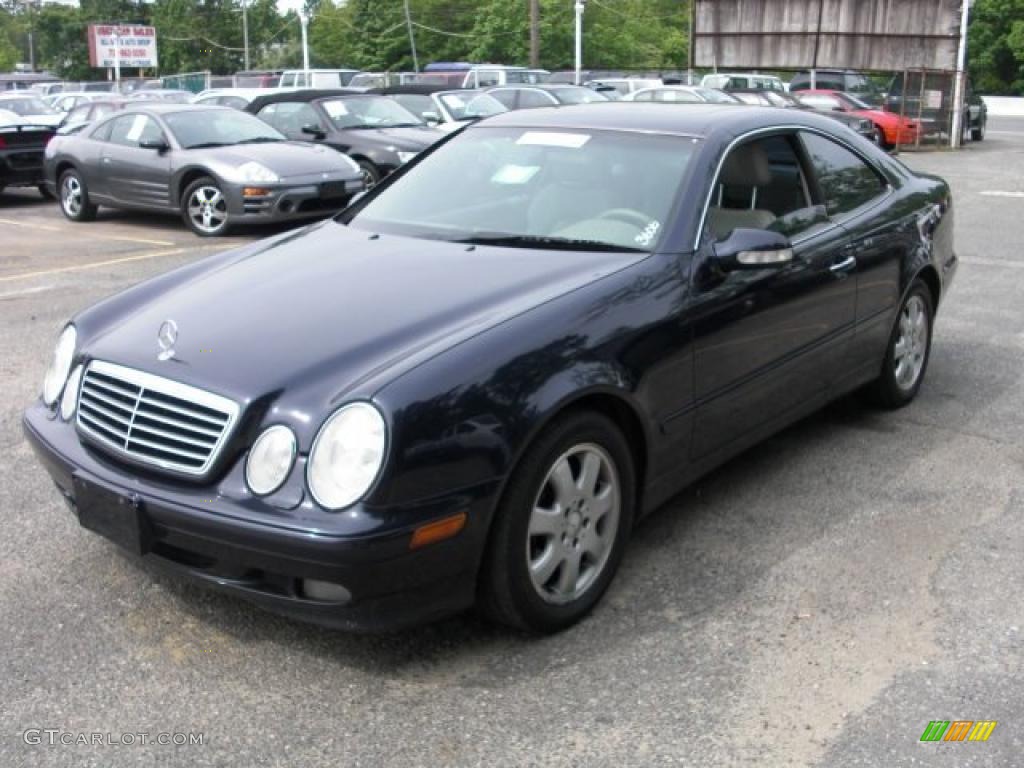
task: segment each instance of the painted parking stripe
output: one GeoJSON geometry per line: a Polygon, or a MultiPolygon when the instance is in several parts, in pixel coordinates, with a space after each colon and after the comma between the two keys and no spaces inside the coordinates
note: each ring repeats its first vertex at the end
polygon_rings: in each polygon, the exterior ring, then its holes
{"type": "Polygon", "coordinates": [[[993,190],[989,190],[985,191],[981,191],[980,196],[993,197],[1018,198],[1024,198],[1024,192],[993,190]]]}
{"type": "Polygon", "coordinates": [[[178,249],[156,251],[102,261],[19,274],[10,276],[0,277],[0,283],[10,282],[54,274],[87,270],[124,263],[175,255],[187,252],[194,249],[186,248],[176,248],[178,249]]]}
{"type": "MultiPolygon", "coordinates": [[[[148,245],[169,246],[176,245],[171,241],[159,240],[125,236],[90,233],[91,237],[98,239],[130,242],[148,245]]],[[[0,218],[0,224],[23,227],[33,229],[58,232],[67,230],[62,227],[0,218]]]]}

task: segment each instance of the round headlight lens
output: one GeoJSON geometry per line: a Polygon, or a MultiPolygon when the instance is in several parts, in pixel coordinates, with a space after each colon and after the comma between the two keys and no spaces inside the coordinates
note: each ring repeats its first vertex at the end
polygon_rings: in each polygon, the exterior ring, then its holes
{"type": "Polygon", "coordinates": [[[386,425],[380,412],[369,403],[361,402],[344,406],[334,413],[322,426],[312,446],[307,474],[308,487],[317,503],[328,509],[340,509],[350,505],[362,498],[374,483],[384,461],[386,445],[386,425]]]}
{"type": "Polygon", "coordinates": [[[56,402],[69,375],[77,341],[77,334],[73,325],[68,325],[60,335],[49,367],[44,378],[43,399],[47,406],[52,406],[56,402]]]}
{"type": "Polygon", "coordinates": [[[249,453],[246,465],[246,481],[251,491],[257,495],[267,495],[278,489],[285,480],[293,465],[295,459],[297,443],[294,434],[288,427],[277,425],[267,429],[258,437],[249,453]]]}
{"type": "Polygon", "coordinates": [[[60,410],[61,418],[65,421],[70,421],[74,414],[77,406],[78,392],[84,368],[80,365],[74,369],[65,386],[64,393],[61,399],[60,410]]]}

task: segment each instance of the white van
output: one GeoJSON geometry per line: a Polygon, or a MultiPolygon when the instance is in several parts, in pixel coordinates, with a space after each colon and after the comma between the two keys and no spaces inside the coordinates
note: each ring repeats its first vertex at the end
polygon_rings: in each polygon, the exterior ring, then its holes
{"type": "Polygon", "coordinates": [[[701,86],[705,88],[712,88],[726,91],[733,90],[768,90],[782,92],[787,90],[785,85],[781,79],[775,76],[752,73],[720,73],[703,76],[701,86]]]}
{"type": "Polygon", "coordinates": [[[282,73],[279,85],[280,88],[320,88],[325,89],[345,87],[360,70],[350,69],[312,69],[308,70],[286,70],[282,73]]]}

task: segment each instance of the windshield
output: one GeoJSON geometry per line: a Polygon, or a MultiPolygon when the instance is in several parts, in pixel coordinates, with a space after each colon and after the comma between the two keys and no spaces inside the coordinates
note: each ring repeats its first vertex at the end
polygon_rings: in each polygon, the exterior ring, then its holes
{"type": "Polygon", "coordinates": [[[710,88],[696,88],[695,90],[707,103],[727,103],[734,104],[739,101],[732,96],[724,92],[710,88]]]}
{"type": "Polygon", "coordinates": [[[609,101],[606,97],[590,88],[570,86],[570,87],[553,89],[550,91],[558,100],[561,104],[578,104],[609,101]]]}
{"type": "Polygon", "coordinates": [[[871,110],[873,107],[861,99],[848,93],[843,93],[842,98],[844,99],[856,109],[865,110],[871,110]]]}
{"type": "Polygon", "coordinates": [[[377,95],[367,95],[322,100],[321,104],[326,113],[336,127],[342,129],[412,127],[422,125],[422,121],[415,115],[392,99],[377,95]]]}
{"type": "Polygon", "coordinates": [[[519,128],[491,128],[485,124],[468,130],[433,151],[405,172],[403,177],[342,219],[362,230],[452,241],[549,249],[639,251],[654,251],[668,223],[671,210],[698,142],[693,138],[596,130],[535,130],[519,128]]]}
{"type": "Polygon", "coordinates": [[[56,110],[50,107],[39,98],[17,98],[0,100],[0,108],[10,111],[22,116],[27,115],[57,114],[56,110]]]}
{"type": "Polygon", "coordinates": [[[472,92],[460,91],[437,94],[455,121],[475,120],[507,111],[506,107],[493,97],[487,94],[476,94],[472,92]]]}
{"type": "Polygon", "coordinates": [[[164,119],[179,144],[185,149],[230,145],[242,143],[255,143],[281,141],[285,140],[284,136],[265,122],[250,114],[229,109],[197,109],[193,111],[186,111],[167,114],[164,119]]]}
{"type": "Polygon", "coordinates": [[[426,121],[428,113],[436,113],[436,108],[430,96],[421,94],[393,94],[388,97],[392,99],[409,111],[419,116],[421,120],[426,121]]]}

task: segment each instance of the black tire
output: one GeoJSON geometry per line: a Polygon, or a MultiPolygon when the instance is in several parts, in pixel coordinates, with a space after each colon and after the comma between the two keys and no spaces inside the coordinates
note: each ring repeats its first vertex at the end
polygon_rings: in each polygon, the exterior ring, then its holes
{"type": "Polygon", "coordinates": [[[194,233],[202,237],[215,237],[227,234],[231,226],[230,216],[227,210],[227,202],[220,184],[212,177],[203,176],[196,179],[189,184],[182,195],[180,203],[181,213],[184,222],[194,233]],[[209,218],[203,215],[208,204],[209,218]]]}
{"type": "Polygon", "coordinates": [[[901,305],[890,337],[880,375],[867,389],[867,394],[874,403],[884,408],[893,409],[904,407],[914,400],[919,391],[926,374],[929,361],[934,321],[934,305],[931,292],[926,284],[920,280],[916,280],[907,293],[901,305]],[[915,347],[920,353],[919,368],[911,382],[901,381],[897,369],[897,357],[900,351],[901,340],[906,343],[904,322],[911,307],[915,302],[920,302],[919,306],[924,310],[925,334],[924,340],[915,342],[915,347]]]}
{"type": "Polygon", "coordinates": [[[383,175],[379,168],[373,163],[364,159],[359,159],[357,162],[361,172],[364,184],[364,189],[369,190],[378,184],[383,177],[383,175]]]}
{"type": "Polygon", "coordinates": [[[83,177],[77,169],[72,168],[65,171],[60,177],[59,190],[59,206],[65,217],[72,221],[79,222],[89,222],[96,218],[97,206],[90,202],[87,186],[83,177]]]}
{"type": "Polygon", "coordinates": [[[52,201],[56,199],[56,197],[53,192],[51,192],[45,183],[37,185],[37,189],[44,200],[52,201]]]}
{"type": "MultiPolygon", "coordinates": [[[[550,425],[528,449],[510,479],[496,511],[478,584],[478,609],[488,618],[499,623],[533,632],[546,633],[562,630],[582,619],[601,598],[619,566],[633,523],[636,494],[635,466],[629,446],[620,430],[610,419],[588,410],[568,414],[550,425]],[[579,507],[555,506],[553,518],[566,529],[572,524],[576,533],[557,535],[551,535],[548,545],[572,556],[575,535],[582,541],[589,532],[596,536],[602,525],[610,540],[596,564],[581,546],[575,546],[578,578],[572,582],[580,594],[556,603],[552,595],[545,597],[530,575],[531,547],[536,546],[536,534],[529,533],[535,505],[539,507],[549,486],[549,473],[575,449],[598,450],[606,462],[594,484],[594,492],[602,482],[602,490],[612,493],[609,509],[615,509],[614,482],[618,480],[618,505],[614,529],[610,529],[611,512],[596,513],[581,501],[579,507]],[[588,577],[583,563],[592,569],[588,577]]],[[[564,563],[550,575],[550,582],[559,582],[564,563]]],[[[584,486],[581,462],[579,482],[584,486]]]]}
{"type": "Polygon", "coordinates": [[[884,131],[880,127],[876,126],[875,129],[875,141],[878,146],[883,149],[887,151],[892,148],[887,143],[885,137],[884,131]]]}
{"type": "Polygon", "coordinates": [[[973,141],[984,141],[986,128],[986,124],[984,120],[979,119],[979,122],[977,127],[972,128],[971,135],[973,141]]]}

